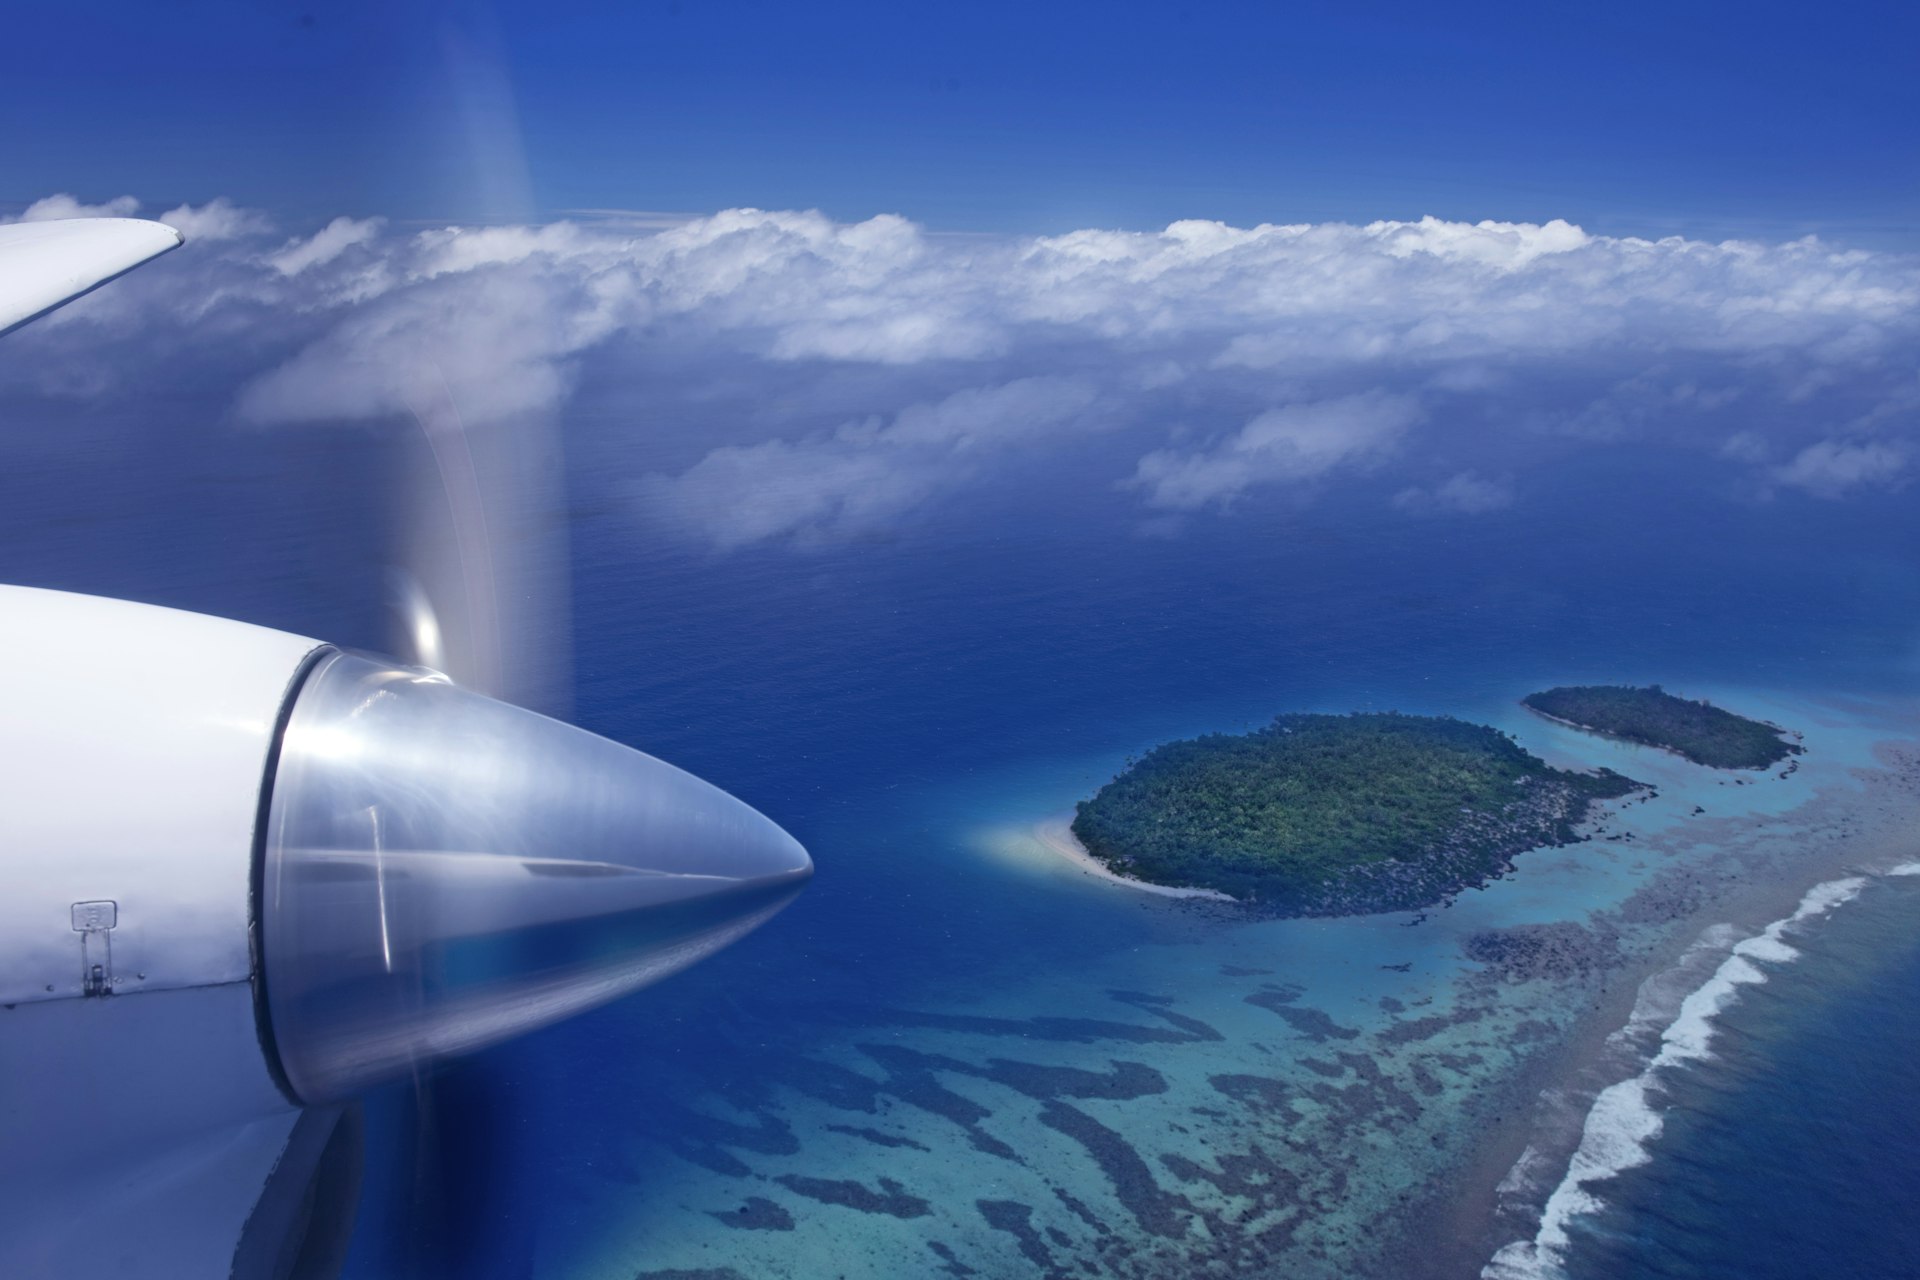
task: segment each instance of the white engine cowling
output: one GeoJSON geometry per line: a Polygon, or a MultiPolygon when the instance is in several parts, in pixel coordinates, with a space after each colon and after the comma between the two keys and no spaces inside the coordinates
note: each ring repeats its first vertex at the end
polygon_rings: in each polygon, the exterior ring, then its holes
{"type": "Polygon", "coordinates": [[[542,1026],[665,977],[743,934],[790,902],[812,874],[806,852],[779,827],[725,793],[643,753],[452,685],[440,676],[276,631],[180,611],[38,589],[0,586],[0,1133],[0,1273],[57,1274],[78,1256],[122,1274],[222,1272],[304,1105],[336,1103],[399,1073],[542,1026]],[[116,1213],[110,1246],[96,1230],[101,1213],[116,1213]],[[133,1250],[117,1268],[101,1248],[133,1250]]]}

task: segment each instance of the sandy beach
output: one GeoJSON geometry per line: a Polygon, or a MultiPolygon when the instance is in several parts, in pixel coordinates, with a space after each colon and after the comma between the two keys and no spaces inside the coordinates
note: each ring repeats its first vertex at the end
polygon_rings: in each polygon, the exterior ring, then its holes
{"type": "Polygon", "coordinates": [[[1198,898],[1229,902],[1236,901],[1231,896],[1214,890],[1157,885],[1125,876],[1113,871],[1092,856],[1071,831],[1071,816],[1061,816],[1037,824],[1033,830],[1034,838],[1047,849],[1085,873],[1107,882],[1141,892],[1172,898],[1198,898]]]}

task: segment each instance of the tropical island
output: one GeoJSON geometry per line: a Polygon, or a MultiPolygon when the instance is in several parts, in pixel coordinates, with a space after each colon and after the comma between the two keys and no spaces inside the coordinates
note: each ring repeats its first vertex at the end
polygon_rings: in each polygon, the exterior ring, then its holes
{"type": "Polygon", "coordinates": [[[1654,685],[1643,688],[1620,686],[1560,686],[1524,697],[1521,704],[1542,715],[1590,731],[1674,752],[1695,763],[1723,769],[1764,769],[1803,749],[1784,740],[1784,730],[1698,701],[1677,697],[1654,685]]]}
{"type": "Polygon", "coordinates": [[[1157,746],[1077,807],[1071,830],[1089,854],[1114,872],[1148,883],[1217,891],[1280,916],[1347,915],[1428,908],[1506,872],[1515,854],[1543,845],[1568,844],[1594,801],[1622,796],[1644,785],[1609,770],[1591,774],[1554,769],[1496,729],[1451,718],[1389,713],[1289,714],[1245,735],[1214,734],[1157,746]]]}

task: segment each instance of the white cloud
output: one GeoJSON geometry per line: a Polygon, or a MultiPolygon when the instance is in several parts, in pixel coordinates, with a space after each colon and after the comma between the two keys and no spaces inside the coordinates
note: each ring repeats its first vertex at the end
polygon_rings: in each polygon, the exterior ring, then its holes
{"type": "MultiPolygon", "coordinates": [[[[684,463],[642,484],[649,513],[714,546],[866,536],[950,493],[1054,462],[1077,433],[1103,427],[1125,446],[1074,455],[1088,488],[1166,513],[1207,513],[1287,487],[1331,485],[1397,451],[1447,481],[1408,490],[1402,510],[1489,510],[1511,464],[1500,434],[1550,429],[1575,453],[1659,439],[1707,459],[1740,427],[1753,442],[1726,446],[1765,483],[1837,495],[1904,476],[1920,321],[1920,257],[1841,250],[1809,239],[1778,245],[1600,237],[1567,224],[1401,222],[1236,227],[1188,220],[1155,232],[1087,230],[1039,238],[936,235],[890,214],[844,224],[816,212],[739,209],[684,219],[400,231],[376,219],[347,219],[265,249],[257,216],[219,200],[169,211],[207,250],[168,258],[103,292],[84,335],[46,326],[8,339],[37,346],[0,379],[73,395],[133,394],[153,377],[223,360],[242,416],[273,424],[402,415],[437,387],[472,421],[554,410],[583,384],[598,402],[634,407],[629,430],[667,433],[684,463]],[[1177,422],[1236,424],[1212,440],[1171,430],[1177,422]],[[109,361],[98,342],[129,338],[109,361]]],[[[33,205],[32,217],[134,210],[132,198],[90,208],[62,195],[33,205]]],[[[1157,521],[1169,534],[1205,516],[1157,521]]]]}
{"type": "Polygon", "coordinates": [[[224,196],[197,207],[183,204],[160,215],[158,220],[177,229],[189,242],[212,243],[270,233],[272,226],[270,221],[262,212],[236,206],[224,196]]]}
{"type": "Polygon", "coordinates": [[[1909,459],[1906,451],[1889,443],[1876,441],[1848,442],[1824,440],[1805,447],[1786,464],[1772,469],[1771,476],[1780,485],[1801,489],[1817,497],[1837,499],[1854,490],[1869,487],[1893,487],[1904,481],[1909,459]]]}
{"type": "Polygon", "coordinates": [[[908,406],[887,423],[871,417],[816,436],[715,449],[680,476],[650,475],[639,486],[641,502],[652,517],[725,551],[766,539],[787,538],[803,543],[837,540],[878,529],[960,479],[985,456],[1072,424],[1086,426],[1094,395],[1087,385],[1070,379],[1032,378],[994,387],[966,389],[936,402],[908,406]]]}
{"type": "Polygon", "coordinates": [[[569,380],[563,360],[570,350],[552,291],[537,277],[499,271],[434,281],[395,293],[380,306],[350,309],[335,329],[241,390],[237,406],[243,419],[264,423],[368,419],[421,411],[421,406],[449,400],[469,423],[493,422],[555,407],[563,399],[569,380]]]}
{"type": "Polygon", "coordinates": [[[291,277],[333,261],[350,248],[367,243],[378,235],[385,221],[378,218],[358,220],[342,216],[335,219],[310,238],[293,240],[266,260],[282,275],[291,277]]]}
{"type": "Polygon", "coordinates": [[[94,205],[85,204],[68,194],[61,193],[46,197],[29,205],[16,221],[25,222],[78,218],[109,217],[133,217],[140,209],[140,201],[128,194],[94,205]]]}
{"type": "Polygon", "coordinates": [[[1503,479],[1491,479],[1470,470],[1460,472],[1431,488],[1409,487],[1396,494],[1392,502],[1396,508],[1416,514],[1481,514],[1506,508],[1512,504],[1514,496],[1511,482],[1503,479]]]}
{"type": "Polygon", "coordinates": [[[1470,226],[1424,216],[1418,223],[1376,222],[1366,229],[1384,236],[1389,254],[1404,259],[1418,254],[1469,262],[1504,272],[1518,271],[1545,255],[1570,252],[1592,243],[1592,237],[1578,227],[1556,218],[1543,225],[1506,223],[1486,219],[1470,226]]]}
{"type": "Polygon", "coordinates": [[[1410,397],[1376,391],[1326,400],[1286,405],[1262,412],[1231,436],[1198,451],[1157,450],[1141,458],[1130,485],[1146,490],[1148,505],[1168,510],[1191,510],[1214,504],[1225,508],[1253,486],[1314,480],[1340,467],[1377,458],[1424,416],[1421,405],[1410,397]]]}
{"type": "Polygon", "coordinates": [[[1702,388],[1664,364],[1656,363],[1625,379],[1594,400],[1571,412],[1544,416],[1539,425],[1551,433],[1598,441],[1621,441],[1662,435],[1671,422],[1707,417],[1737,402],[1742,394],[1738,387],[1702,388]]]}
{"type": "Polygon", "coordinates": [[[1731,460],[1756,465],[1765,462],[1771,455],[1771,450],[1764,437],[1750,430],[1739,430],[1726,437],[1719,448],[1719,456],[1731,460]]]}

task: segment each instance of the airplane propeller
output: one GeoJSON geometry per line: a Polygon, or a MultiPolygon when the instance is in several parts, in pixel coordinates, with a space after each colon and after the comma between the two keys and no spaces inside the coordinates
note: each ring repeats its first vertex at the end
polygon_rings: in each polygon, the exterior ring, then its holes
{"type": "MultiPolygon", "coordinates": [[[[393,552],[375,583],[388,599],[387,653],[370,653],[230,619],[61,591],[0,585],[0,751],[13,785],[0,819],[0,1084],[33,1104],[0,1109],[1,1274],[51,1274],[79,1255],[121,1272],[308,1280],[338,1273],[353,1218],[363,1149],[357,1103],[370,1089],[412,1081],[412,1205],[459,1206],[431,1216],[428,1257],[500,1207],[450,1195],[450,1176],[485,1189],[491,1117],[468,1116],[457,1154],[447,1146],[460,1100],[436,1097],[436,1073],[447,1062],[610,1001],[681,971],[766,921],[802,891],[813,865],[796,840],[748,805],[667,763],[568,723],[572,688],[565,489],[554,413],[499,414],[463,398],[424,345],[412,360],[406,439],[394,477],[393,552]],[[20,1154],[62,1174],[32,1178],[20,1154]]],[[[127,218],[0,226],[0,331],[24,323],[181,243],[174,229],[127,218]]],[[[475,154],[525,167],[510,129],[477,139],[475,154]]],[[[475,1075],[459,1096],[511,1099],[510,1084],[475,1075]]],[[[467,81],[497,90],[504,78],[484,66],[467,81]]],[[[463,118],[512,121],[485,108],[463,118]]]]}
{"type": "Polygon", "coordinates": [[[789,903],[812,874],[807,853],[784,831],[748,806],[675,767],[555,718],[570,702],[564,501],[553,423],[538,416],[476,426],[462,419],[455,392],[433,376],[434,395],[416,401],[397,471],[394,561],[384,569],[393,655],[322,650],[301,676],[283,727],[262,838],[259,927],[262,1006],[284,1091],[309,1107],[338,1107],[389,1081],[410,1085],[412,1122],[394,1133],[369,1125],[367,1147],[401,1144],[416,1273],[464,1256],[472,1226],[503,1215],[485,1199],[505,1104],[468,1116],[460,1097],[512,1098],[470,1062],[453,1097],[441,1096],[448,1061],[593,1007],[664,978],[743,936],[789,903]]]}
{"type": "Polygon", "coordinates": [[[504,421],[473,422],[429,357],[422,356],[421,390],[409,397],[410,436],[399,447],[394,496],[397,512],[387,573],[388,653],[443,673],[468,688],[563,719],[570,713],[571,676],[569,564],[562,449],[552,411],[530,409],[504,421]]]}
{"type": "Polygon", "coordinates": [[[494,1230],[512,1209],[494,1202],[510,1156],[512,1087],[479,1062],[445,1065],[466,1047],[499,1041],[522,1016],[533,1027],[661,977],[756,927],[796,894],[811,867],[797,843],[765,819],[684,772],[563,724],[572,707],[566,499],[557,421],[542,410],[478,422],[426,355],[404,421],[396,424],[389,564],[382,570],[391,664],[342,656],[309,677],[286,741],[270,838],[292,849],[325,851],[272,862],[266,889],[298,885],[266,931],[270,1010],[291,1085],[302,1098],[348,1098],[380,1080],[404,1079],[410,1098],[397,1119],[384,1107],[367,1126],[369,1156],[397,1166],[410,1274],[464,1274],[479,1226],[494,1230]],[[336,726],[351,723],[367,742],[344,752],[336,726]],[[637,834],[651,852],[640,866],[629,849],[637,834]],[[604,972],[592,972],[594,954],[621,958],[604,972]],[[324,739],[304,732],[309,708],[324,739]]]}

